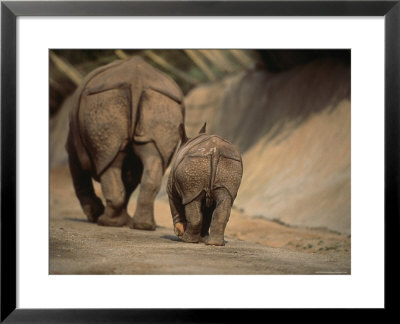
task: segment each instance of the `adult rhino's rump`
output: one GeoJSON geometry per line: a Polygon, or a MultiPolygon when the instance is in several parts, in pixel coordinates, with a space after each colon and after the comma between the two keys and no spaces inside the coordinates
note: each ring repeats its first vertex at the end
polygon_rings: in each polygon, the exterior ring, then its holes
{"type": "Polygon", "coordinates": [[[150,115],[157,119],[166,118],[166,122],[173,122],[175,126],[183,122],[184,115],[183,100],[183,95],[177,84],[164,74],[147,63],[138,56],[125,60],[113,62],[97,69],[89,74],[75,92],[70,127],[72,131],[72,139],[83,170],[95,170],[94,176],[101,174],[119,151],[124,149],[124,146],[136,136],[138,141],[145,139],[155,141],[164,161],[164,167],[168,162],[170,148],[165,146],[164,136],[170,136],[166,128],[153,128],[154,122],[149,122],[150,118],[145,118],[150,115]],[[180,112],[173,110],[170,114],[163,109],[163,100],[173,100],[178,104],[180,112]],[[105,138],[108,130],[116,127],[120,128],[109,138],[105,138]],[[136,126],[142,129],[135,133],[136,126]],[[162,145],[156,142],[158,140],[163,141],[162,145]],[[166,132],[163,136],[159,136],[162,132],[166,132]],[[179,114],[179,120],[175,117],[179,114]],[[147,130],[148,134],[142,133],[147,130]],[[160,96],[157,101],[157,94],[160,96]],[[148,96],[151,91],[152,96],[148,96]]]}

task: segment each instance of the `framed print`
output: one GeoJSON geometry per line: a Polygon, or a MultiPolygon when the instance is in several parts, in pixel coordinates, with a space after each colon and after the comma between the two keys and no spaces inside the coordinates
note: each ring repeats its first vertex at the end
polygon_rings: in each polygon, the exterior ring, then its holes
{"type": "Polygon", "coordinates": [[[390,296],[398,283],[395,267],[391,264],[399,234],[398,174],[399,154],[399,1],[128,1],[122,2],[6,1],[2,3],[1,186],[1,320],[7,322],[186,322],[233,322],[239,312],[247,316],[278,308],[370,308],[393,309],[394,301],[390,296]]]}

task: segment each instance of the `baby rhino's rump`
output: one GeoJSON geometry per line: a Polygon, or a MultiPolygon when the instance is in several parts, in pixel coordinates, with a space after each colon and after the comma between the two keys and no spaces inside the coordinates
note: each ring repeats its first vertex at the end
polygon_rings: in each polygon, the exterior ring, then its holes
{"type": "Polygon", "coordinates": [[[219,188],[226,188],[234,201],[241,181],[242,173],[242,163],[240,154],[232,144],[215,135],[209,136],[203,134],[203,139],[190,147],[186,152],[175,171],[175,178],[182,197],[183,206],[196,198],[203,192],[212,198],[212,191],[219,188]]]}
{"type": "Polygon", "coordinates": [[[229,143],[229,150],[227,146],[224,146],[220,153],[217,163],[217,166],[215,172],[215,179],[213,182],[213,190],[223,187],[227,189],[230,194],[232,198],[232,203],[235,198],[241,182],[242,176],[242,162],[241,157],[239,153],[235,147],[229,143]]]}

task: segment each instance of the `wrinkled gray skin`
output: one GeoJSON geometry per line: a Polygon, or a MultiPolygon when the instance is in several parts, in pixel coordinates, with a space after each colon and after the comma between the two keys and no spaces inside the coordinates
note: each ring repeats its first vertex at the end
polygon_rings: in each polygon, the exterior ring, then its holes
{"type": "Polygon", "coordinates": [[[199,135],[189,140],[180,147],[170,173],[167,189],[174,226],[174,230],[177,236],[185,242],[196,243],[200,241],[210,245],[224,245],[224,232],[229,219],[232,205],[236,197],[241,181],[243,169],[241,156],[238,150],[230,143],[216,135],[205,135],[205,125],[199,135]]]}
{"type": "Polygon", "coordinates": [[[97,69],[88,75],[74,94],[73,107],[70,119],[70,128],[66,148],[68,152],[70,169],[76,194],[89,221],[108,226],[122,226],[129,223],[133,229],[155,230],[154,209],[154,200],[160,188],[162,177],[180,141],[182,140],[180,130],[183,126],[184,119],[183,94],[174,81],[136,56],[126,60],[117,61],[97,69]],[[140,183],[140,191],[133,219],[129,217],[126,210],[130,195],[140,183]],[[106,203],[105,207],[95,193],[92,184],[92,178],[100,183],[106,203]]]}

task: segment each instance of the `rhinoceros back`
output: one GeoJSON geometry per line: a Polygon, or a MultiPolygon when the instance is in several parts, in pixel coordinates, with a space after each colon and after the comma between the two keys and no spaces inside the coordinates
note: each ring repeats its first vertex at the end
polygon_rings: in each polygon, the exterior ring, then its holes
{"type": "MultiPolygon", "coordinates": [[[[81,143],[85,149],[80,158],[81,162],[89,159],[96,175],[100,175],[120,151],[124,150],[126,146],[133,138],[138,114],[138,108],[143,94],[148,90],[156,91],[174,100],[180,104],[183,96],[177,84],[161,72],[151,66],[139,57],[133,57],[127,60],[119,61],[98,69],[99,72],[94,71],[80,91],[76,111],[81,143]]],[[[87,163],[81,166],[85,169],[88,169],[87,163]]],[[[149,136],[149,140],[157,141],[149,136]]]]}
{"type": "Polygon", "coordinates": [[[190,142],[179,152],[173,169],[177,190],[181,196],[184,205],[192,201],[199,196],[202,192],[206,192],[206,198],[211,199],[213,191],[219,188],[225,188],[231,196],[233,201],[236,197],[237,192],[242,178],[242,163],[240,154],[232,144],[215,135],[201,135],[190,142]]]}

